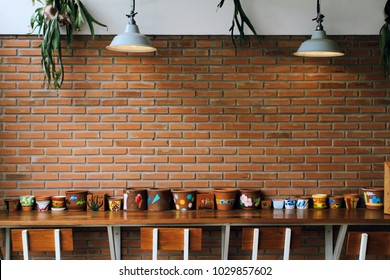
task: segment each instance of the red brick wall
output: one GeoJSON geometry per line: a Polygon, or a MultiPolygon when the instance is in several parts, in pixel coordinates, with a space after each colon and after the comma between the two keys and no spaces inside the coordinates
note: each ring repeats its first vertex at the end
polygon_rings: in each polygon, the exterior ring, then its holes
{"type": "Polygon", "coordinates": [[[105,191],[109,194],[121,194],[125,187],[183,187],[202,188],[225,187],[258,187],[266,195],[296,195],[318,193],[339,193],[357,191],[362,187],[383,186],[383,161],[390,161],[390,114],[389,82],[385,80],[380,62],[377,36],[339,36],[335,38],[347,56],[339,58],[299,58],[292,55],[304,38],[297,36],[267,36],[258,41],[252,38],[249,46],[234,49],[229,36],[156,36],[153,41],[158,50],[157,54],[129,55],[105,50],[113,36],[97,36],[92,42],[85,36],[76,37],[73,49],[64,60],[66,73],[63,89],[59,91],[43,89],[38,38],[29,36],[0,36],[0,87],[1,91],[0,134],[0,204],[4,198],[28,194],[60,194],[71,188],[105,191]]]}

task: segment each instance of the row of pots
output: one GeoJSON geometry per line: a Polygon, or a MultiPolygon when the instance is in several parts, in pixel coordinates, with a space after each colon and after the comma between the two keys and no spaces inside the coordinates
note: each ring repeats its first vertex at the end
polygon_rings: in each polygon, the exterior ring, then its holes
{"type": "MultiPolygon", "coordinates": [[[[359,194],[346,194],[343,196],[329,196],[325,194],[314,194],[312,197],[304,196],[296,198],[276,199],[270,200],[266,199],[262,200],[260,190],[252,189],[244,189],[226,188],[224,189],[216,189],[208,191],[202,191],[183,189],[127,189],[123,190],[123,196],[107,198],[110,211],[117,211],[121,210],[132,211],[148,210],[151,211],[165,211],[173,208],[183,211],[197,209],[211,209],[226,210],[231,210],[236,207],[247,210],[258,209],[269,209],[273,207],[275,209],[294,209],[295,207],[299,209],[308,209],[312,199],[313,208],[321,209],[328,208],[342,208],[344,203],[346,208],[356,208],[359,201],[359,194]]],[[[21,196],[20,199],[10,199],[6,200],[6,206],[9,211],[17,211],[20,204],[23,211],[31,211],[35,204],[38,211],[47,211],[51,205],[51,211],[63,211],[67,209],[71,211],[83,211],[87,210],[96,211],[105,211],[106,198],[105,194],[88,194],[88,191],[80,190],[72,190],[66,192],[66,196],[21,196]]],[[[384,188],[371,188],[369,189],[363,189],[365,204],[368,209],[383,209],[384,188]]]]}

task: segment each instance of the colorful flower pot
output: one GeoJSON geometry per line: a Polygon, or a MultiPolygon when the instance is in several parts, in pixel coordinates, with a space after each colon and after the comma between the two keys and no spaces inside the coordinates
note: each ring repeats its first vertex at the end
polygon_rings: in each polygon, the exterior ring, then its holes
{"type": "Polygon", "coordinates": [[[331,209],[335,209],[342,208],[344,200],[344,198],[343,196],[339,196],[335,195],[336,196],[330,196],[328,200],[329,202],[329,208],[331,209]]]}
{"type": "Polygon", "coordinates": [[[239,204],[241,209],[248,210],[252,210],[260,208],[261,199],[261,195],[260,190],[252,189],[240,189],[239,192],[239,204]]]}
{"type": "Polygon", "coordinates": [[[182,210],[180,211],[194,210],[196,207],[196,197],[197,191],[195,190],[177,189],[173,189],[171,190],[176,210],[182,210]]]}
{"type": "Polygon", "coordinates": [[[263,199],[261,202],[261,209],[271,209],[272,207],[272,200],[270,199],[263,199]]]}
{"type": "Polygon", "coordinates": [[[313,203],[313,208],[319,209],[323,209],[327,208],[327,194],[314,194],[312,195],[313,203]]]}
{"type": "Polygon", "coordinates": [[[171,209],[172,203],[172,197],[170,189],[147,189],[148,198],[147,199],[148,211],[166,211],[171,209]]]}
{"type": "Polygon", "coordinates": [[[37,196],[36,199],[37,211],[42,212],[48,211],[50,207],[50,203],[51,201],[50,196],[37,196]]]}
{"type": "Polygon", "coordinates": [[[366,206],[367,209],[383,209],[384,207],[384,188],[363,188],[364,199],[366,206]]]}
{"type": "Polygon", "coordinates": [[[344,194],[344,198],[346,207],[348,209],[353,209],[357,208],[357,207],[359,200],[359,195],[357,194],[344,194]]]}
{"type": "Polygon", "coordinates": [[[66,205],[69,211],[86,211],[87,209],[87,197],[88,191],[80,190],[71,190],[65,192],[66,196],[66,205]]]}
{"type": "Polygon", "coordinates": [[[20,203],[22,207],[22,211],[29,212],[27,211],[32,211],[33,207],[35,204],[35,196],[32,196],[29,195],[25,196],[20,196],[20,203]]]}
{"type": "Polygon", "coordinates": [[[64,196],[52,196],[51,199],[51,208],[52,212],[58,212],[66,210],[66,197],[64,196]]]}
{"type": "Polygon", "coordinates": [[[122,209],[122,205],[123,197],[119,196],[111,196],[113,197],[108,197],[108,203],[109,209],[110,211],[117,212],[121,210],[122,209]]]}
{"type": "Polygon", "coordinates": [[[123,210],[128,211],[140,211],[147,210],[147,190],[145,189],[127,189],[123,190],[123,210]]]}
{"type": "Polygon", "coordinates": [[[214,191],[216,202],[216,204],[217,210],[221,210],[225,211],[226,210],[230,210],[234,209],[234,205],[236,200],[237,193],[237,189],[231,188],[225,188],[221,189],[215,189],[214,191]]]}
{"type": "Polygon", "coordinates": [[[197,191],[196,198],[196,209],[214,209],[215,207],[215,201],[214,192],[212,191],[197,191]]]}
{"type": "Polygon", "coordinates": [[[296,202],[296,198],[286,198],[288,199],[284,199],[284,205],[285,209],[295,209],[296,202]]]}

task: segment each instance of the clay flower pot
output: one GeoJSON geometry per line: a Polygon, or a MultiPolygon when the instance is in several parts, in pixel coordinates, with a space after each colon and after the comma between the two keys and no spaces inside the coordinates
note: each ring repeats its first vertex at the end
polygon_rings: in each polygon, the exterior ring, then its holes
{"type": "Polygon", "coordinates": [[[284,205],[285,209],[295,209],[296,203],[296,198],[292,197],[291,197],[284,199],[284,205]]]}
{"type": "Polygon", "coordinates": [[[348,209],[353,209],[357,208],[358,203],[359,199],[359,195],[357,194],[344,194],[344,198],[346,207],[348,209]]]}
{"type": "Polygon", "coordinates": [[[319,209],[323,209],[327,208],[327,194],[314,194],[312,195],[313,203],[313,208],[319,209]]]}
{"type": "Polygon", "coordinates": [[[19,211],[20,207],[20,199],[16,198],[9,198],[4,200],[5,202],[6,210],[9,212],[14,212],[19,211]]]}
{"type": "Polygon", "coordinates": [[[343,202],[344,202],[344,198],[343,196],[339,196],[335,195],[336,196],[330,196],[329,199],[329,208],[331,209],[335,209],[342,208],[343,202]]]}
{"type": "Polygon", "coordinates": [[[171,190],[176,210],[182,210],[180,211],[194,210],[196,207],[196,203],[195,203],[197,191],[195,190],[177,189],[173,189],[171,190]]]}
{"type": "Polygon", "coordinates": [[[172,197],[170,189],[147,189],[148,198],[147,199],[148,210],[151,211],[166,211],[171,209],[172,199],[172,197]]]}
{"type": "Polygon", "coordinates": [[[123,190],[123,210],[130,211],[138,211],[147,210],[147,190],[145,189],[127,189],[123,190]]]}
{"type": "Polygon", "coordinates": [[[384,207],[384,188],[363,188],[364,199],[366,206],[367,209],[383,209],[384,207]]]}
{"type": "Polygon", "coordinates": [[[236,200],[237,193],[237,189],[231,188],[225,188],[221,189],[215,189],[214,191],[216,202],[217,210],[230,210],[234,209],[234,205],[236,200]]]}
{"type": "Polygon", "coordinates": [[[261,198],[260,190],[252,189],[240,189],[239,192],[239,196],[240,194],[239,200],[240,208],[246,210],[252,210],[260,208],[261,198]]]}
{"type": "Polygon", "coordinates": [[[88,191],[80,190],[71,190],[65,192],[66,196],[66,204],[69,211],[86,211],[87,207],[87,197],[88,191]]]}
{"type": "Polygon", "coordinates": [[[66,197],[64,196],[52,196],[51,199],[51,211],[54,212],[58,212],[66,210],[66,197]]]}
{"type": "Polygon", "coordinates": [[[37,210],[40,212],[48,211],[50,206],[50,202],[51,202],[50,196],[37,196],[36,199],[37,210]]]}
{"type": "Polygon", "coordinates": [[[25,196],[20,196],[20,203],[22,207],[22,211],[29,212],[27,211],[32,211],[33,207],[35,203],[35,196],[32,196],[29,195],[25,196]]]}
{"type": "Polygon", "coordinates": [[[215,207],[215,201],[214,192],[212,191],[197,191],[196,198],[196,209],[214,209],[215,207]]]}
{"type": "Polygon", "coordinates": [[[121,210],[122,209],[122,205],[123,197],[119,196],[111,196],[113,197],[108,197],[108,202],[109,210],[112,211],[116,212],[121,210]]]}

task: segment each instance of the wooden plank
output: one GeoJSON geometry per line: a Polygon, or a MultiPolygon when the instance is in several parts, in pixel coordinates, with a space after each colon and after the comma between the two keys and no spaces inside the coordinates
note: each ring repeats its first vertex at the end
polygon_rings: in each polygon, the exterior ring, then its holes
{"type": "MultiPolygon", "coordinates": [[[[259,249],[267,249],[284,250],[285,232],[286,227],[259,227],[259,249]]],[[[242,250],[248,251],[252,250],[253,238],[253,228],[243,228],[242,235],[242,250]]],[[[301,232],[301,227],[290,227],[292,232],[291,235],[291,249],[300,247],[301,242],[300,238],[301,232]]]]}
{"type": "Polygon", "coordinates": [[[384,213],[386,214],[390,214],[390,162],[385,162],[384,167],[384,213]]]}
{"type": "MultiPolygon", "coordinates": [[[[376,255],[380,256],[385,255],[390,255],[390,232],[365,232],[368,234],[368,238],[366,255],[376,255]]],[[[359,255],[361,236],[362,232],[349,232],[348,235],[346,247],[346,255],[359,255]]]]}
{"type": "MultiPolygon", "coordinates": [[[[29,251],[55,251],[54,234],[54,229],[28,229],[28,235],[29,251]]],[[[61,251],[73,251],[73,236],[72,229],[60,229],[61,251]]],[[[12,251],[23,251],[22,238],[22,229],[11,229],[12,251]]]]}
{"type": "MultiPolygon", "coordinates": [[[[159,228],[158,235],[158,249],[161,250],[172,250],[172,251],[184,249],[184,228],[159,228]]],[[[190,242],[189,247],[190,251],[198,251],[202,250],[202,228],[190,228],[190,236],[189,238],[190,242]]],[[[141,228],[141,250],[152,250],[152,242],[153,236],[152,234],[153,228],[141,228]]]]}

